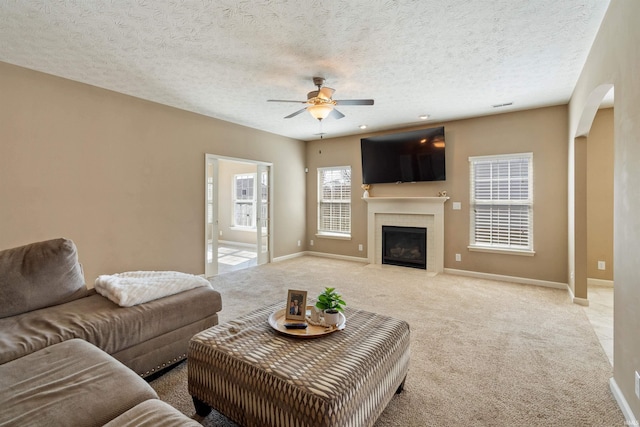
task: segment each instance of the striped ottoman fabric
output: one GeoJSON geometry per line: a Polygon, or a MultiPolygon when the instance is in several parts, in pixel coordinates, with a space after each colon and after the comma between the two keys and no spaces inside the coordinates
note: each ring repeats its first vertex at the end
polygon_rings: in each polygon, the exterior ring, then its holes
{"type": "Polygon", "coordinates": [[[210,328],[194,336],[190,341],[188,357],[188,388],[197,407],[210,406],[242,426],[314,426],[371,426],[397,391],[401,390],[408,370],[410,355],[410,338],[409,325],[403,321],[374,313],[345,308],[346,328],[318,338],[304,339],[285,336],[273,330],[267,320],[270,314],[281,308],[282,303],[277,303],[230,322],[210,328]]]}

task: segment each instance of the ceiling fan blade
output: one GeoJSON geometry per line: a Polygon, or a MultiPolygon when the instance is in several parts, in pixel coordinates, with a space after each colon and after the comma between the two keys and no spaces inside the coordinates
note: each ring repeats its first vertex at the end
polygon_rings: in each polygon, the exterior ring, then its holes
{"type": "Polygon", "coordinates": [[[374,100],[372,99],[352,99],[350,100],[337,100],[335,101],[337,105],[374,105],[374,100]]]}
{"type": "Polygon", "coordinates": [[[269,102],[281,102],[298,103],[306,103],[306,101],[302,101],[288,100],[276,100],[270,99],[266,101],[269,102]]]}
{"type": "Polygon", "coordinates": [[[305,111],[306,111],[306,107],[304,108],[299,110],[283,118],[285,118],[285,119],[294,117],[300,114],[305,111]]]}
{"type": "Polygon", "coordinates": [[[345,117],[345,115],[339,111],[334,108],[329,115],[330,116],[336,119],[340,119],[344,117],[345,117]]]}
{"type": "Polygon", "coordinates": [[[319,90],[318,97],[326,100],[330,100],[332,96],[335,91],[334,89],[327,87],[321,87],[319,90]]]}

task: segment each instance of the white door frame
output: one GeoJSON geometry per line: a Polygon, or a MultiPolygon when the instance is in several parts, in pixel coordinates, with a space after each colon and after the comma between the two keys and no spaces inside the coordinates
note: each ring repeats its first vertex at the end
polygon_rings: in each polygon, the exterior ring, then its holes
{"type": "Polygon", "coordinates": [[[255,165],[257,170],[257,181],[259,186],[262,170],[267,172],[268,181],[267,218],[261,218],[261,198],[257,197],[256,239],[257,261],[258,265],[273,262],[273,203],[274,199],[273,184],[273,163],[209,154],[205,154],[205,277],[212,277],[218,273],[218,264],[217,260],[219,225],[218,200],[219,190],[218,164],[220,160],[251,164],[255,165]],[[213,255],[210,263],[208,258],[209,244],[211,244],[213,255]],[[266,235],[261,231],[262,227],[257,225],[261,223],[266,223],[266,235]],[[209,191],[209,183],[211,177],[212,191],[209,191]],[[212,210],[210,217],[209,213],[210,207],[212,210]]]}
{"type": "Polygon", "coordinates": [[[218,158],[207,153],[205,156],[205,237],[204,241],[205,245],[205,277],[212,277],[218,274],[218,264],[217,260],[218,248],[218,174],[218,158]]]}
{"type": "Polygon", "coordinates": [[[271,230],[272,206],[272,188],[271,184],[272,180],[271,165],[261,163],[257,164],[256,181],[258,190],[256,200],[256,224],[257,244],[256,248],[257,252],[257,264],[259,265],[271,262],[272,254],[271,230]],[[262,199],[261,195],[262,175],[266,173],[267,180],[267,196],[266,200],[267,210],[267,217],[262,219],[262,199]]]}

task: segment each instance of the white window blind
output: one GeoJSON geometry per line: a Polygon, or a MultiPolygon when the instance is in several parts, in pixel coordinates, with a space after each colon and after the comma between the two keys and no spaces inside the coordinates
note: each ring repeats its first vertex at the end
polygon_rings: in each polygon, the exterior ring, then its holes
{"type": "Polygon", "coordinates": [[[350,235],[351,227],[351,168],[347,166],[345,167],[318,168],[318,234],[324,234],[350,235]]]}
{"type": "Polygon", "coordinates": [[[471,199],[471,219],[470,242],[471,246],[505,249],[533,251],[533,225],[532,214],[533,210],[532,185],[532,153],[510,155],[470,157],[471,199]]]}

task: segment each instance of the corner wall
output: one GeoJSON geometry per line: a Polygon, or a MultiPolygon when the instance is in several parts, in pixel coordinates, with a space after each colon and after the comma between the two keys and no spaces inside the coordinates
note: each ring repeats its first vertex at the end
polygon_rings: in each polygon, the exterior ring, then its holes
{"type": "Polygon", "coordinates": [[[614,265],[613,258],[613,181],[614,167],[613,154],[614,148],[613,133],[613,107],[598,110],[587,140],[587,178],[587,279],[593,279],[609,282],[614,281],[613,272],[614,265]],[[598,270],[598,261],[605,261],[605,270],[598,270]]]}
{"type": "MultiPolygon", "coordinates": [[[[638,254],[640,250],[640,198],[638,194],[640,183],[640,104],[640,80],[637,75],[640,68],[640,27],[638,23],[640,16],[640,2],[635,0],[612,0],[572,96],[569,106],[569,146],[571,151],[576,137],[579,136],[581,119],[592,107],[590,97],[602,87],[613,84],[615,93],[614,108],[614,265],[614,373],[612,389],[617,390],[622,394],[616,396],[627,416],[634,416],[636,422],[640,414],[640,401],[634,392],[634,371],[640,371],[640,309],[640,287],[638,283],[638,254]]],[[[569,248],[570,254],[575,247],[570,233],[569,248]]],[[[570,217],[569,229],[574,227],[573,218],[570,217]]],[[[571,156],[568,162],[573,163],[575,159],[571,156]]],[[[570,204],[572,199],[570,186],[570,204]]]]}

